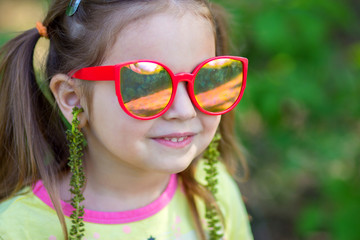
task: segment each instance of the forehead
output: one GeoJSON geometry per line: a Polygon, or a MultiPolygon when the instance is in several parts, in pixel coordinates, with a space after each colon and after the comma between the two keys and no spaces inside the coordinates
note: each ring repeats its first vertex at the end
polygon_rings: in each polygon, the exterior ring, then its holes
{"type": "Polygon", "coordinates": [[[111,65],[132,60],[145,59],[159,61],[165,64],[175,71],[191,71],[195,63],[199,63],[208,58],[215,56],[215,42],[213,26],[210,21],[202,16],[189,13],[175,14],[171,11],[165,11],[165,12],[149,16],[143,19],[138,20],[130,24],[117,35],[115,43],[106,57],[103,65],[111,65]],[[182,63],[187,61],[188,65],[182,63]]]}

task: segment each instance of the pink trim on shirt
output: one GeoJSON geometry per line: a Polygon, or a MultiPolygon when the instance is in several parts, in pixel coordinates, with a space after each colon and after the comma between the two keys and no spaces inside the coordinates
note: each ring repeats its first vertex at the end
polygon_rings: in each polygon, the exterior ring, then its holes
{"type": "MultiPolygon", "coordinates": [[[[85,209],[84,221],[88,222],[104,224],[120,224],[133,222],[142,220],[147,218],[157,213],[162,209],[170,202],[174,195],[176,191],[177,187],[177,178],[175,174],[172,174],[169,182],[165,190],[156,200],[149,204],[143,207],[136,209],[127,211],[117,212],[106,212],[96,211],[85,209]]],[[[33,189],[33,193],[41,200],[50,207],[54,209],[53,205],[45,187],[40,179],[34,186],[33,189]]],[[[61,204],[65,215],[69,217],[71,215],[74,208],[67,202],[61,201],[61,204]]]]}

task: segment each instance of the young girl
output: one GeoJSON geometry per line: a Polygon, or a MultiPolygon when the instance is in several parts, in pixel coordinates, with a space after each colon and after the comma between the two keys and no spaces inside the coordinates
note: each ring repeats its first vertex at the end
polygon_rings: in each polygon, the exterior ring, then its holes
{"type": "Polygon", "coordinates": [[[84,0],[80,1],[55,0],[44,21],[7,43],[1,50],[0,75],[0,160],[0,240],[35,239],[130,239],[134,240],[191,239],[229,239],[233,240],[252,239],[246,212],[236,185],[229,173],[234,173],[233,113],[229,111],[239,102],[245,88],[247,60],[240,57],[226,56],[226,35],[218,8],[204,0],[110,0],[84,0]],[[33,52],[39,37],[47,37],[50,43],[45,72],[54,102],[38,88],[44,84],[36,79],[33,67],[33,52]],[[70,130],[65,133],[70,122],[70,130]]]}

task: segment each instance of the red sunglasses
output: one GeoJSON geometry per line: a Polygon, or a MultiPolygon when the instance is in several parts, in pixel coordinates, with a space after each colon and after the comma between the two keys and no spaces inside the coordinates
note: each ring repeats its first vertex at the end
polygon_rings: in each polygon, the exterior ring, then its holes
{"type": "Polygon", "coordinates": [[[178,83],[182,81],[188,82],[187,87],[188,93],[194,105],[202,112],[211,115],[218,115],[223,114],[233,109],[239,102],[243,94],[245,88],[248,65],[248,60],[242,57],[228,56],[219,56],[208,59],[201,63],[194,69],[192,73],[181,73],[175,74],[165,65],[156,61],[142,60],[131,61],[110,66],[100,66],[83,68],[72,74],[72,77],[83,80],[94,81],[115,81],[116,92],[120,106],[129,115],[137,119],[146,120],[157,118],[166,112],[170,107],[175,97],[178,83]]]}

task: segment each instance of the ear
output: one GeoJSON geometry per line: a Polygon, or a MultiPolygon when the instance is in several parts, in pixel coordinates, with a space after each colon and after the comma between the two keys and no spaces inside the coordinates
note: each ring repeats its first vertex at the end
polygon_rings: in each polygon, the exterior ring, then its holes
{"type": "MultiPolygon", "coordinates": [[[[50,88],[61,111],[64,116],[68,121],[71,124],[73,117],[72,110],[75,106],[81,109],[81,101],[80,90],[73,79],[71,79],[68,75],[64,74],[57,74],[50,80],[50,88]]],[[[79,116],[80,123],[79,126],[81,128],[87,124],[87,120],[84,113],[80,113],[79,116]]]]}

